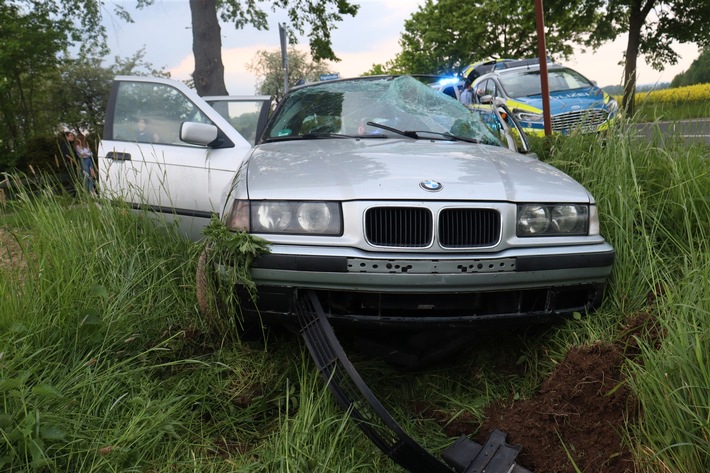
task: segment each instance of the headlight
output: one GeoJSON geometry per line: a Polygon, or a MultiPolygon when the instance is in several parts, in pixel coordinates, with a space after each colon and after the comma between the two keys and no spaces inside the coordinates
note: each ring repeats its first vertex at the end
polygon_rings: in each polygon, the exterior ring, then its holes
{"type": "Polygon", "coordinates": [[[298,205],[297,218],[299,226],[307,232],[312,233],[322,233],[328,230],[333,220],[333,214],[327,204],[309,202],[298,205]]]}
{"type": "Polygon", "coordinates": [[[589,207],[585,205],[565,204],[525,204],[518,206],[517,231],[517,236],[521,237],[540,236],[560,236],[587,235],[589,231],[589,207]]]}
{"type": "Polygon", "coordinates": [[[266,232],[282,232],[291,224],[293,213],[290,206],[285,202],[264,202],[257,204],[255,209],[253,203],[252,214],[255,218],[252,222],[252,227],[255,231],[266,232]]]}
{"type": "Polygon", "coordinates": [[[543,115],[539,113],[536,113],[514,109],[513,113],[519,121],[526,122],[543,122],[543,115]]]}
{"type": "Polygon", "coordinates": [[[550,222],[550,217],[549,210],[544,206],[526,206],[518,210],[518,233],[525,235],[532,235],[544,233],[549,228],[550,222]]]}
{"type": "Polygon", "coordinates": [[[618,103],[614,98],[610,98],[608,102],[606,104],[606,108],[609,114],[611,115],[615,113],[618,109],[619,108],[618,103]]]}
{"type": "Polygon", "coordinates": [[[227,223],[231,229],[245,230],[257,233],[309,234],[332,235],[342,235],[342,215],[339,203],[333,202],[289,201],[234,201],[230,214],[226,216],[227,223]]]}

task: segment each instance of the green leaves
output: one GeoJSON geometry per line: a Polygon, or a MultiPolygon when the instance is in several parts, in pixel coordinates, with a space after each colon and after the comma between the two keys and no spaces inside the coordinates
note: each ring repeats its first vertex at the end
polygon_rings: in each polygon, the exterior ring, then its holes
{"type": "MultiPolygon", "coordinates": [[[[405,22],[405,31],[401,37],[402,51],[387,67],[392,72],[448,74],[459,71],[469,63],[491,57],[537,57],[537,37],[534,2],[520,2],[513,0],[480,0],[463,4],[455,0],[442,0],[435,2],[429,0],[405,22]]],[[[591,7],[595,0],[575,0],[562,2],[545,2],[546,43],[548,54],[559,57],[566,57],[572,54],[572,46],[583,41],[599,19],[596,9],[591,7]]]]}
{"type": "Polygon", "coordinates": [[[237,284],[245,286],[251,294],[252,298],[256,298],[255,287],[250,275],[250,270],[253,260],[260,254],[268,252],[269,242],[263,239],[244,232],[232,232],[214,215],[211,221],[204,231],[207,238],[207,245],[209,249],[209,267],[215,265],[223,265],[232,269],[227,275],[228,282],[224,283],[226,293],[232,293],[229,288],[237,284]]]}
{"type": "MultiPolygon", "coordinates": [[[[259,50],[246,68],[257,76],[257,93],[272,96],[274,103],[279,102],[284,95],[284,83],[282,57],[279,50],[270,51],[259,50]]],[[[287,53],[289,70],[289,86],[294,86],[298,80],[304,79],[308,82],[318,81],[321,74],[333,73],[328,62],[315,60],[307,53],[301,52],[294,48],[290,48],[287,53]]]]}
{"type": "MultiPolygon", "coordinates": [[[[347,0],[276,0],[269,2],[265,0],[227,0],[219,3],[219,13],[222,20],[233,22],[238,30],[250,24],[258,29],[268,29],[266,18],[266,12],[259,7],[264,3],[271,3],[270,9],[274,10],[280,8],[286,11],[290,22],[289,27],[304,36],[306,24],[311,27],[308,33],[312,56],[316,60],[338,60],[332,49],[330,31],[336,28],[335,24],[343,19],[344,15],[356,16],[359,6],[347,0]]],[[[291,34],[289,38],[291,44],[295,44],[295,38],[291,34]]]]}
{"type": "Polygon", "coordinates": [[[60,427],[45,419],[44,414],[45,410],[51,411],[50,405],[57,401],[62,401],[63,397],[57,388],[49,384],[43,383],[31,386],[32,378],[29,371],[24,371],[16,377],[0,380],[0,399],[4,400],[4,408],[6,412],[0,415],[0,435],[4,440],[5,444],[0,457],[0,469],[7,465],[11,465],[17,460],[27,459],[33,468],[38,469],[51,464],[45,453],[47,448],[54,442],[62,442],[66,440],[66,434],[60,427]]]}

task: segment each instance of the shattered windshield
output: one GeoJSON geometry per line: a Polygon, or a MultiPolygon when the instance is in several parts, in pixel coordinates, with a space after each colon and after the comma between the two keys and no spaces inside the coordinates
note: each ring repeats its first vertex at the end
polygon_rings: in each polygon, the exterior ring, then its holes
{"type": "Polygon", "coordinates": [[[304,138],[393,138],[461,140],[501,146],[500,142],[488,129],[478,117],[457,101],[433,89],[410,76],[363,78],[321,83],[292,91],[284,100],[265,131],[264,141],[271,141],[304,138]]]}

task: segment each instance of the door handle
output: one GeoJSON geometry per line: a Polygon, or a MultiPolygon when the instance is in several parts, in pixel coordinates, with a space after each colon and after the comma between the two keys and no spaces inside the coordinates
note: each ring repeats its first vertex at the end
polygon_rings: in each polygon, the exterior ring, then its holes
{"type": "Polygon", "coordinates": [[[112,152],[114,151],[106,153],[106,158],[109,159],[116,161],[130,161],[131,157],[130,153],[120,152],[112,152]]]}

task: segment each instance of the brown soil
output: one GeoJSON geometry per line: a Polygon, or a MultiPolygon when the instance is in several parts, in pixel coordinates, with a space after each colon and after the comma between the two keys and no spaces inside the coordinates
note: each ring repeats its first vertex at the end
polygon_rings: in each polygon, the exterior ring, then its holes
{"type": "Polygon", "coordinates": [[[632,455],[623,441],[624,429],[630,415],[636,411],[633,400],[620,372],[624,356],[617,346],[608,344],[598,344],[589,346],[571,349],[542,386],[536,397],[525,401],[494,405],[489,409],[481,432],[486,433],[476,440],[480,443],[485,441],[484,435],[496,428],[508,433],[508,443],[524,445],[518,460],[519,464],[535,472],[558,473],[575,473],[574,464],[583,472],[634,472],[632,455]]]}
{"type": "MultiPolygon", "coordinates": [[[[626,384],[621,370],[624,361],[638,355],[637,337],[658,341],[661,334],[657,333],[649,313],[641,313],[628,323],[616,343],[598,343],[594,345],[572,348],[558,364],[532,399],[499,403],[489,406],[482,426],[473,440],[482,444],[494,429],[507,433],[507,443],[524,447],[517,458],[518,464],[535,473],[610,473],[631,473],[636,471],[631,452],[624,439],[626,425],[639,416],[637,403],[626,384]]],[[[446,422],[445,429],[449,435],[454,436],[469,432],[476,419],[460,416],[453,422],[446,422]]]]}

